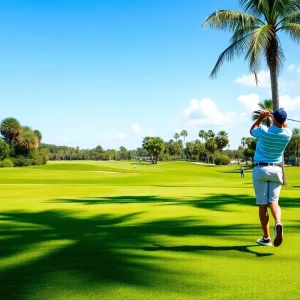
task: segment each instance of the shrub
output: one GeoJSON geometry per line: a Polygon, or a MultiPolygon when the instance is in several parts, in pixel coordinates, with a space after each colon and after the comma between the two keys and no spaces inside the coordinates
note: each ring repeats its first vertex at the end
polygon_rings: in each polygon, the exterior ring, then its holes
{"type": "Polygon", "coordinates": [[[2,160],[8,157],[9,157],[10,152],[9,147],[9,145],[4,141],[0,139],[0,160],[2,160]]]}
{"type": "Polygon", "coordinates": [[[13,162],[9,159],[5,159],[2,161],[0,161],[0,168],[11,167],[12,167],[14,166],[13,162]]]}
{"type": "Polygon", "coordinates": [[[31,163],[29,159],[27,159],[23,156],[19,156],[17,157],[12,160],[15,167],[31,166],[30,165],[31,163]]]}
{"type": "Polygon", "coordinates": [[[215,158],[215,164],[218,165],[229,165],[230,161],[230,158],[226,155],[222,155],[222,157],[220,156],[215,158]]]}

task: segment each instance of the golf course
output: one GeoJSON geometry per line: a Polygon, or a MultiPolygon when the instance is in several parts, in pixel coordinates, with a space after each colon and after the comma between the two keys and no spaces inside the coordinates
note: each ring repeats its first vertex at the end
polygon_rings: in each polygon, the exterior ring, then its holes
{"type": "Polygon", "coordinates": [[[2,300],[73,299],[269,299],[299,299],[300,278],[299,274],[300,224],[300,167],[286,167],[288,186],[283,187],[280,200],[284,230],[284,241],[279,248],[256,245],[256,240],[262,236],[252,183],[252,166],[245,166],[245,178],[240,178],[239,166],[224,166],[202,165],[189,162],[161,162],[154,164],[131,161],[50,161],[45,165],[20,168],[0,168],[0,242],[0,294],[2,300]]]}

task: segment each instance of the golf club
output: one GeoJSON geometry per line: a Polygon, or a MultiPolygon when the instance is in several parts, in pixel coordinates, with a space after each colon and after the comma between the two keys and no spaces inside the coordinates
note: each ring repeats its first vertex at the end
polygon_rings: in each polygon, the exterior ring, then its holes
{"type": "MultiPolygon", "coordinates": [[[[291,119],[287,118],[287,120],[296,122],[300,122],[299,120],[291,119]]],[[[252,113],[254,114],[260,114],[261,110],[257,110],[252,113]]],[[[271,113],[272,115],[272,112],[271,113]]]]}

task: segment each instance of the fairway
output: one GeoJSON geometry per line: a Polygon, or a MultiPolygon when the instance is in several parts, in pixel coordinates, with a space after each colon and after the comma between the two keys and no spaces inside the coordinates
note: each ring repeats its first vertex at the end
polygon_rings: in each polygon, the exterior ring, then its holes
{"type": "MultiPolygon", "coordinates": [[[[133,162],[99,162],[91,161],[65,162],[56,161],[40,166],[21,168],[0,168],[0,299],[14,300],[118,299],[250,299],[299,299],[300,239],[300,167],[287,167],[286,172],[289,185],[283,188],[280,201],[284,228],[284,242],[279,248],[258,246],[255,241],[262,236],[252,184],[252,167],[245,166],[245,178],[240,178],[239,166],[222,166],[199,165],[189,162],[160,162],[156,165],[133,162]]],[[[274,223],[270,217],[272,228],[274,223]]]]}

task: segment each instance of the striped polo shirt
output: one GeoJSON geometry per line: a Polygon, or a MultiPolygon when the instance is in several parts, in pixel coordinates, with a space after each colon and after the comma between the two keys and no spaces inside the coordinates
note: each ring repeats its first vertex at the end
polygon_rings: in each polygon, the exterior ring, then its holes
{"type": "Polygon", "coordinates": [[[281,163],[283,159],[283,152],[290,140],[292,135],[292,130],[286,127],[284,128],[280,128],[273,125],[269,127],[262,125],[257,128],[252,130],[251,134],[258,139],[256,147],[256,151],[254,157],[254,161],[256,162],[277,163],[281,163]]]}

